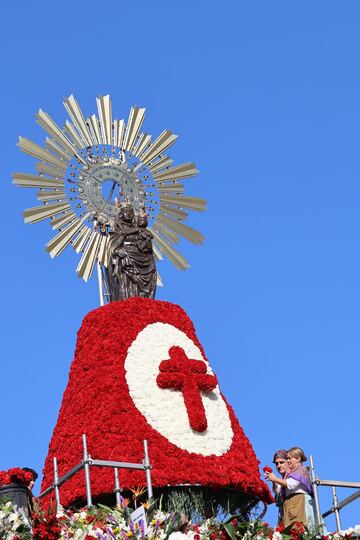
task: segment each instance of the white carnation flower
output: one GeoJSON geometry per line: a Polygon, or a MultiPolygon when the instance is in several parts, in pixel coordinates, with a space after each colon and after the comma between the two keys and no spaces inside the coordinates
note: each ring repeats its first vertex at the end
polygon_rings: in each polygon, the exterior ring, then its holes
{"type": "Polygon", "coordinates": [[[273,540],[282,540],[282,536],[280,532],[279,531],[275,531],[273,534],[273,540]]]}
{"type": "Polygon", "coordinates": [[[79,528],[77,529],[76,529],[73,536],[73,540],[82,540],[86,535],[87,534],[85,530],[84,532],[83,530],[79,528]]]}
{"type": "Polygon", "coordinates": [[[169,537],[169,540],[185,540],[187,537],[187,535],[179,531],[178,531],[171,533],[169,537]]]}

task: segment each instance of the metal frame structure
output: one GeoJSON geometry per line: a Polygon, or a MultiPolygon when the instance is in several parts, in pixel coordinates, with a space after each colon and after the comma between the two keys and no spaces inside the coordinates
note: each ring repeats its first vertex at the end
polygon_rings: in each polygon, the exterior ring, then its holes
{"type": "Polygon", "coordinates": [[[131,107],[127,121],[113,117],[110,95],[97,97],[97,114],[86,117],[74,96],[70,96],[63,101],[69,117],[61,128],[45,111],[40,109],[36,119],[47,135],[43,146],[23,137],[19,138],[18,145],[23,152],[38,160],[35,165],[36,174],[20,172],[13,173],[13,183],[21,187],[38,189],[36,195],[39,205],[24,210],[24,223],[34,223],[49,219],[52,229],[59,232],[47,243],[46,248],[51,258],[59,256],[67,246],[72,246],[77,253],[82,255],[76,270],[79,277],[87,281],[91,276],[97,262],[107,266],[107,237],[94,227],[94,220],[112,227],[117,211],[115,193],[124,201],[129,200],[138,211],[144,205],[150,218],[149,227],[153,235],[154,254],[157,260],[168,259],[178,270],[185,270],[191,266],[175,247],[183,237],[196,245],[201,245],[205,239],[200,232],[187,225],[188,212],[206,210],[206,202],[203,198],[186,195],[186,182],[199,172],[194,163],[190,162],[173,165],[173,160],[165,153],[176,143],[177,135],[166,129],[155,138],[143,131],[142,127],[145,116],[145,108],[131,107]],[[110,182],[112,186],[108,194],[106,187],[110,182]]]}
{"type": "Polygon", "coordinates": [[[314,461],[312,456],[308,459],[310,460],[311,480],[313,486],[315,509],[315,518],[316,528],[319,534],[325,534],[325,527],[324,518],[325,518],[334,513],[336,521],[337,531],[341,530],[340,510],[360,497],[360,482],[352,482],[332,480],[321,480],[315,475],[314,461]],[[321,514],[320,509],[318,491],[318,486],[327,486],[332,488],[332,499],[333,503],[330,509],[321,514]],[[337,497],[336,488],[339,487],[351,488],[359,490],[350,496],[339,502],[337,497]]]}
{"type": "Polygon", "coordinates": [[[90,470],[92,466],[106,467],[110,467],[114,469],[114,491],[117,505],[120,505],[121,499],[121,489],[119,477],[119,469],[136,469],[145,471],[148,496],[148,500],[152,498],[153,494],[151,472],[152,467],[150,463],[148,449],[148,442],[144,439],[144,457],[142,463],[135,463],[92,459],[87,450],[87,444],[86,435],[82,434],[83,454],[83,460],[67,472],[61,477],[58,476],[57,458],[53,457],[54,475],[54,481],[50,486],[39,495],[41,499],[53,491],[55,492],[56,509],[61,505],[59,487],[75,475],[75,474],[84,468],[86,492],[87,508],[93,505],[92,500],[90,470]]]}

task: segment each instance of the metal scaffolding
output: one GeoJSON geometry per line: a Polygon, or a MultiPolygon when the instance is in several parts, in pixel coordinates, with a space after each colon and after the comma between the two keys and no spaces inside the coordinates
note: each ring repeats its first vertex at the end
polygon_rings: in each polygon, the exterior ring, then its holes
{"type": "Polygon", "coordinates": [[[91,483],[90,470],[92,466],[105,467],[110,467],[114,469],[114,489],[116,504],[119,505],[121,501],[121,489],[119,477],[119,469],[136,469],[145,471],[148,496],[148,500],[153,497],[151,473],[151,467],[149,457],[147,440],[144,440],[144,457],[142,463],[135,463],[92,459],[88,453],[86,435],[82,434],[83,456],[83,460],[67,472],[61,477],[58,476],[57,457],[53,458],[54,479],[52,484],[38,496],[42,498],[54,491],[55,493],[56,509],[61,505],[59,487],[84,468],[86,492],[87,508],[93,505],[92,500],[91,483]]]}
{"type": "Polygon", "coordinates": [[[311,455],[310,457],[311,481],[313,486],[315,509],[315,517],[316,529],[319,534],[326,534],[324,518],[328,517],[329,515],[334,514],[336,521],[337,531],[341,530],[340,510],[360,497],[360,482],[352,482],[332,480],[326,480],[320,479],[316,476],[313,457],[311,455]],[[331,508],[321,514],[320,508],[318,490],[318,486],[327,486],[332,488],[332,504],[331,508]],[[337,497],[336,488],[338,487],[351,488],[359,490],[355,492],[355,493],[339,502],[337,497]]]}

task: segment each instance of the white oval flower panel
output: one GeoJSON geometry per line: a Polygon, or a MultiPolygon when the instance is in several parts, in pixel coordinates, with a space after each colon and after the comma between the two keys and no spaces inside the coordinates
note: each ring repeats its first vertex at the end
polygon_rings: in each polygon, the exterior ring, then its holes
{"type": "Polygon", "coordinates": [[[170,324],[158,322],[146,326],[137,336],[129,348],[125,363],[126,379],[132,399],[139,411],[143,414],[150,425],[175,445],[184,450],[206,456],[213,454],[219,456],[227,452],[230,448],[233,437],[231,422],[225,401],[222,397],[218,386],[209,394],[201,393],[203,403],[207,420],[207,429],[203,432],[194,431],[190,426],[182,392],[178,390],[160,388],[156,382],[161,361],[169,359],[169,349],[173,346],[178,346],[182,348],[189,359],[206,361],[207,373],[213,373],[198,347],[186,334],[170,324]]]}

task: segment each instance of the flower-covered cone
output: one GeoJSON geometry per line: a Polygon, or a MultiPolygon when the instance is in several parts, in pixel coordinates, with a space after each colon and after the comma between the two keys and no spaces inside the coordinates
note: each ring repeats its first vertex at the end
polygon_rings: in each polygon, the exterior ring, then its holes
{"type": "MultiPolygon", "coordinates": [[[[253,495],[266,502],[271,502],[270,492],[260,477],[257,458],[234,413],[221,394],[216,378],[210,367],[203,349],[196,336],[193,324],[182,308],[171,303],[140,298],[132,298],[121,302],[115,302],[90,312],[85,318],[78,334],[77,346],[62,404],[46,458],[42,491],[53,482],[53,457],[57,457],[59,476],[63,475],[82,460],[82,433],[86,434],[89,453],[93,459],[111,460],[141,463],[144,455],[143,440],[148,439],[153,487],[184,484],[235,488],[253,495]]],[[[91,486],[93,496],[111,493],[114,488],[114,474],[112,469],[91,467],[91,486]]],[[[60,488],[62,505],[67,505],[85,497],[84,474],[82,470],[60,488]]],[[[119,473],[122,489],[145,484],[145,472],[121,469],[119,473]]]]}

